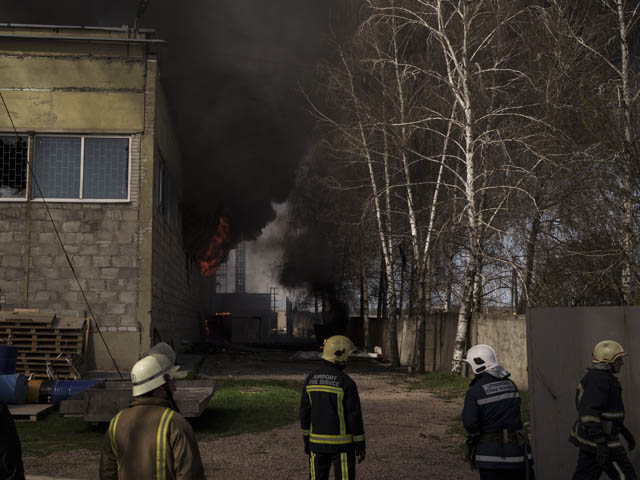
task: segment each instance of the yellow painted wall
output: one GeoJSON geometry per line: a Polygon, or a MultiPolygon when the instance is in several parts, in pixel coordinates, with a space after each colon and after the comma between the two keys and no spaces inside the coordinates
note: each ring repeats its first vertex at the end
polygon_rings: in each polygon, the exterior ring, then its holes
{"type": "MultiPolygon", "coordinates": [[[[68,133],[137,133],[143,131],[144,95],[139,93],[89,92],[47,92],[25,91],[7,91],[0,88],[10,111],[16,128],[20,131],[36,130],[39,134],[45,132],[68,133]]],[[[11,131],[12,127],[6,115],[0,115],[0,131],[11,131]]]]}
{"type": "MultiPolygon", "coordinates": [[[[0,44],[0,87],[18,131],[28,131],[64,133],[138,133],[144,129],[144,104],[145,58],[141,45],[108,44],[88,42],[69,42],[44,39],[16,40],[4,38],[0,44]]],[[[12,127],[6,115],[0,115],[0,131],[11,131],[12,127]]],[[[123,32],[80,32],[89,36],[122,36],[123,32]]],[[[81,33],[64,31],[59,35],[78,35],[81,33]]],[[[7,33],[6,29],[0,29],[0,34],[7,33]]],[[[48,32],[37,31],[42,35],[48,32]]]]}
{"type": "Polygon", "coordinates": [[[10,88],[22,88],[27,87],[47,90],[80,88],[95,89],[110,89],[115,90],[122,89],[142,91],[144,87],[144,66],[143,59],[131,59],[99,58],[80,56],[70,57],[32,56],[26,55],[4,56],[0,63],[0,85],[3,89],[10,88]]]}

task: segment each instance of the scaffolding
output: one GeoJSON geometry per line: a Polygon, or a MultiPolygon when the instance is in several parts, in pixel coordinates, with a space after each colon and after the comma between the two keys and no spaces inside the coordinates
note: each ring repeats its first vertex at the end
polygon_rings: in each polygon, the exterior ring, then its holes
{"type": "Polygon", "coordinates": [[[215,293],[227,293],[227,261],[221,263],[218,268],[215,274],[215,293]]]}
{"type": "Polygon", "coordinates": [[[236,284],[235,293],[245,293],[245,246],[244,242],[240,242],[236,248],[236,276],[235,278],[236,284]]]}

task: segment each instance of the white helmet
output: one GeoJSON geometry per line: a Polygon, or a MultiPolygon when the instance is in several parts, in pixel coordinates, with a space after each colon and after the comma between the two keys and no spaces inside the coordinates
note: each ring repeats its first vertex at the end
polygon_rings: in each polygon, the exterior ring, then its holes
{"type": "Polygon", "coordinates": [[[490,345],[480,344],[471,348],[467,351],[466,358],[462,360],[469,364],[475,374],[481,373],[492,368],[499,366],[495,350],[490,345]]]}
{"type": "Polygon", "coordinates": [[[158,353],[154,353],[144,357],[135,364],[131,371],[131,379],[133,387],[133,396],[137,397],[149,392],[161,386],[166,383],[166,376],[173,377],[175,373],[180,367],[174,366],[173,362],[168,356],[158,353]]]}

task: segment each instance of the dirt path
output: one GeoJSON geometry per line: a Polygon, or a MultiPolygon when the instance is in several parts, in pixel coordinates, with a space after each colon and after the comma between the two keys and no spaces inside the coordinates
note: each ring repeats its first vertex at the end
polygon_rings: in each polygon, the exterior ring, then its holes
{"type": "MultiPolygon", "coordinates": [[[[408,389],[410,381],[405,374],[386,374],[363,364],[350,373],[358,385],[361,398],[368,446],[366,461],[358,466],[358,478],[380,480],[401,478],[406,480],[423,479],[471,479],[476,477],[463,462],[461,449],[462,437],[450,433],[451,420],[459,414],[460,404],[459,400],[447,402],[425,391],[408,389]]],[[[211,437],[199,444],[208,479],[257,479],[308,479],[307,459],[302,450],[302,441],[298,422],[266,432],[225,437],[211,437]]],[[[98,455],[94,452],[74,451],[41,457],[25,457],[25,467],[29,475],[46,475],[78,479],[98,479],[98,455]]],[[[228,363],[216,355],[207,359],[201,370],[206,373],[231,375],[244,378],[287,378],[302,380],[305,374],[318,364],[314,362],[289,363],[290,368],[273,368],[273,364],[261,361],[247,369],[238,361],[228,363]]],[[[252,365],[255,358],[249,360],[252,365]]]]}

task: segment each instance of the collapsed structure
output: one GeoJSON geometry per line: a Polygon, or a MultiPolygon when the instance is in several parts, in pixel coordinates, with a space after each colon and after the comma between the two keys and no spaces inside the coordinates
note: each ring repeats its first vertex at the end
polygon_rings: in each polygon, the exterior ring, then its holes
{"type": "Polygon", "coordinates": [[[65,257],[67,253],[94,314],[87,355],[89,369],[113,370],[113,364],[95,330],[97,321],[120,369],[128,369],[160,339],[174,343],[175,348],[199,337],[202,320],[207,314],[203,298],[206,282],[188,257],[182,242],[181,189],[182,159],[160,73],[157,51],[163,42],[147,29],[78,27],[0,24],[0,87],[8,112],[0,105],[0,295],[3,310],[28,307],[50,310],[62,317],[89,317],[82,293],[65,257]]]}

